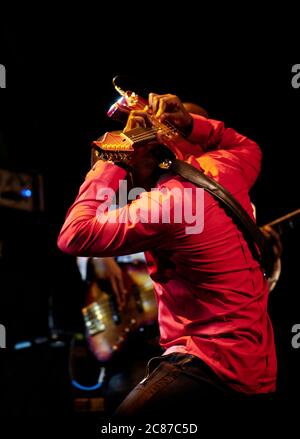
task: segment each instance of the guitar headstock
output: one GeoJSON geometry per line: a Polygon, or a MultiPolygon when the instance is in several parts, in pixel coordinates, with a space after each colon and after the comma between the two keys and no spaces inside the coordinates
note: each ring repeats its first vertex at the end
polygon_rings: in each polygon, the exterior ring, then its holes
{"type": "Polygon", "coordinates": [[[151,141],[157,141],[157,132],[160,131],[167,135],[176,136],[176,142],[164,142],[164,145],[168,147],[177,158],[182,158],[183,155],[180,149],[182,146],[186,150],[186,154],[194,154],[194,146],[185,140],[183,135],[179,132],[177,128],[167,121],[160,122],[148,107],[148,102],[132,91],[124,91],[116,82],[114,77],[113,83],[116,90],[121,96],[109,109],[107,113],[111,118],[123,121],[128,118],[128,114],[133,110],[146,111],[149,119],[151,123],[151,127],[142,127],[138,126],[124,133],[120,132],[117,134],[108,132],[99,140],[93,142],[92,146],[96,152],[97,157],[103,160],[108,160],[114,162],[118,162],[129,163],[132,154],[135,148],[151,141]]]}
{"type": "Polygon", "coordinates": [[[134,92],[129,90],[125,91],[121,88],[121,86],[117,84],[118,76],[113,79],[113,84],[116,91],[122,96],[113,104],[112,104],[107,112],[107,116],[115,120],[124,121],[127,119],[128,115],[131,110],[143,110],[147,104],[147,101],[139,96],[134,92]]]}
{"type": "Polygon", "coordinates": [[[92,146],[96,151],[97,156],[103,160],[107,161],[107,160],[115,162],[120,161],[124,162],[128,159],[133,151],[133,142],[126,136],[122,132],[118,133],[107,132],[98,140],[93,142],[92,146]]]}

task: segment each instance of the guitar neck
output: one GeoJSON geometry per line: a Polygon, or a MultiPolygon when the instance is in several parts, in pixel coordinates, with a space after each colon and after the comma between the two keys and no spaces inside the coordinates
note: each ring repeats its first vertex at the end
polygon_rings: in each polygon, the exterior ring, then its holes
{"type": "Polygon", "coordinates": [[[158,130],[158,128],[152,127],[146,128],[142,127],[138,127],[123,133],[123,136],[127,137],[128,139],[136,145],[142,144],[156,139],[156,135],[158,130]]]}
{"type": "Polygon", "coordinates": [[[294,229],[297,221],[299,221],[300,213],[300,209],[298,209],[277,219],[265,225],[275,228],[278,233],[281,234],[287,229],[294,229]]]}
{"type": "Polygon", "coordinates": [[[138,127],[123,133],[128,139],[136,145],[145,143],[156,139],[157,132],[160,130],[166,133],[171,133],[179,135],[184,136],[180,131],[171,124],[166,121],[163,123],[159,123],[153,116],[152,118],[153,126],[145,128],[143,127],[138,127]]]}

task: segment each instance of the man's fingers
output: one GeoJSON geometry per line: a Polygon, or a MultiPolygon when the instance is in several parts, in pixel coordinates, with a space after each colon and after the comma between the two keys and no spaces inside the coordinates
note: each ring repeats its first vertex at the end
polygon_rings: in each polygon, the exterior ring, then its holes
{"type": "Polygon", "coordinates": [[[117,283],[115,278],[111,276],[110,281],[113,292],[116,295],[117,299],[119,295],[119,291],[117,283]]]}
{"type": "Polygon", "coordinates": [[[160,122],[162,122],[165,120],[169,121],[174,123],[174,125],[180,124],[180,120],[181,113],[179,112],[170,113],[166,112],[163,112],[159,117],[160,122]]]}
{"type": "Polygon", "coordinates": [[[180,101],[178,97],[174,95],[168,94],[160,95],[152,93],[150,93],[149,96],[149,107],[155,115],[156,117],[160,117],[166,110],[169,111],[173,111],[180,107],[180,101]]]}
{"type": "Polygon", "coordinates": [[[175,96],[171,95],[169,95],[162,97],[159,101],[159,103],[158,108],[156,113],[156,117],[159,118],[164,114],[169,114],[169,116],[175,114],[173,113],[180,109],[180,103],[179,99],[175,96]]]}
{"type": "Polygon", "coordinates": [[[127,295],[127,290],[125,286],[123,281],[123,277],[122,276],[117,278],[117,282],[119,291],[123,298],[125,299],[126,293],[127,295]]]}
{"type": "Polygon", "coordinates": [[[149,104],[149,108],[152,110],[153,114],[156,114],[157,108],[158,110],[158,105],[159,95],[154,93],[150,93],[148,99],[149,104]]]}
{"type": "Polygon", "coordinates": [[[121,309],[124,307],[126,299],[127,291],[127,290],[124,285],[123,279],[122,275],[117,277],[111,277],[110,280],[113,292],[115,295],[117,299],[118,305],[121,309]]]}
{"type": "Polygon", "coordinates": [[[129,116],[127,120],[127,123],[123,131],[124,132],[128,131],[137,127],[142,127],[146,128],[152,126],[151,121],[147,112],[143,111],[132,111],[129,116]]]}
{"type": "Polygon", "coordinates": [[[268,239],[272,242],[274,251],[276,256],[280,257],[282,253],[283,249],[281,239],[279,233],[276,232],[273,227],[269,226],[264,226],[262,229],[267,238],[268,239]]]}

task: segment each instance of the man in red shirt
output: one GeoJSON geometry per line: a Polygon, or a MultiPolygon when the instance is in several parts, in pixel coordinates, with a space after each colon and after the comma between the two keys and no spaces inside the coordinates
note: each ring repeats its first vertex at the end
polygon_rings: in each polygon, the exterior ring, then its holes
{"type": "Polygon", "coordinates": [[[146,127],[152,124],[149,112],[161,123],[170,122],[187,135],[187,140],[177,142],[176,136],[158,133],[158,140],[136,149],[130,160],[135,183],[146,189],[136,200],[122,206],[108,209],[104,195],[118,190],[119,184],[126,176],[127,170],[118,164],[99,160],[88,174],[74,203],[69,210],[58,239],[58,245],[62,251],[78,256],[115,256],[144,251],[156,292],[161,346],[166,350],[162,356],[149,360],[146,378],[129,395],[119,409],[119,415],[159,414],[168,407],[172,413],[188,412],[203,401],[227,398],[233,399],[272,394],[276,386],[276,357],[272,326],[267,312],[268,284],[262,268],[254,258],[243,235],[221,205],[213,197],[177,175],[166,172],[161,175],[152,191],[153,177],[157,178],[157,153],[162,143],[179,158],[199,169],[225,187],[240,203],[253,219],[253,212],[248,192],[259,174],[262,153],[256,143],[218,121],[188,113],[177,96],[149,94],[149,111],[133,111],[129,116],[125,132],[138,126],[146,127]]]}

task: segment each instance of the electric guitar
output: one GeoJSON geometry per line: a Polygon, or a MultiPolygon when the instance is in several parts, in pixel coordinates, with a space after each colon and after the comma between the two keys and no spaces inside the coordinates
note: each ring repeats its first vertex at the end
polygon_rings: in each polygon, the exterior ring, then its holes
{"type": "Polygon", "coordinates": [[[113,292],[111,287],[108,283],[106,288],[101,287],[99,282],[95,280],[89,286],[86,300],[87,306],[82,309],[86,330],[87,341],[91,350],[97,359],[102,362],[106,362],[112,359],[114,353],[122,349],[131,333],[157,323],[157,306],[152,282],[144,262],[132,263],[119,264],[122,270],[124,285],[128,292],[126,302],[123,309],[119,309],[113,292]]]}

